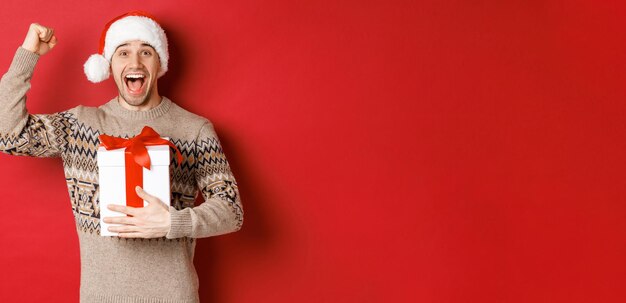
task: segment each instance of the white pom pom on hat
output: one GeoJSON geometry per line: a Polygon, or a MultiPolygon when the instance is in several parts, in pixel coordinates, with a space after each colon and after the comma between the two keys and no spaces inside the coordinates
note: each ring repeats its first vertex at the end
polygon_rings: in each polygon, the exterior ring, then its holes
{"type": "Polygon", "coordinates": [[[100,54],[92,54],[88,59],[84,65],[84,70],[88,80],[94,83],[97,83],[107,79],[110,75],[110,69],[109,71],[110,64],[108,60],[104,56],[100,54]]]}
{"type": "Polygon", "coordinates": [[[103,81],[109,78],[110,74],[110,62],[113,55],[118,46],[130,41],[139,40],[149,44],[153,47],[159,56],[161,67],[157,76],[160,77],[167,71],[169,58],[167,38],[164,31],[151,15],[142,11],[133,11],[117,17],[107,23],[101,36],[98,54],[92,54],[84,64],[84,71],[89,81],[96,83],[103,81]]]}

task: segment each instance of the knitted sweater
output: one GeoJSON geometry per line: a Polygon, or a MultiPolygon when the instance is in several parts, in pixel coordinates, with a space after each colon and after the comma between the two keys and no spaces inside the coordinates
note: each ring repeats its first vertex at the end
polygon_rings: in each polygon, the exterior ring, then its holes
{"type": "Polygon", "coordinates": [[[60,157],[63,162],[65,176],[80,245],[81,267],[80,302],[198,302],[198,278],[193,263],[196,238],[215,236],[239,230],[243,222],[243,212],[237,185],[211,122],[183,109],[164,96],[158,107],[145,111],[130,111],[119,105],[115,98],[97,108],[81,106],[53,114],[29,114],[26,109],[26,96],[39,55],[19,47],[8,71],[0,81],[0,150],[8,154],[42,157],[60,157]],[[137,135],[145,125],[152,127],[163,137],[169,137],[183,155],[182,165],[176,165],[173,159],[170,165],[171,203],[170,210],[171,228],[165,237],[152,239],[132,239],[100,236],[99,186],[96,153],[99,144],[98,135],[103,134],[128,138],[137,135]],[[193,204],[200,190],[205,201],[197,206],[193,204]]]}

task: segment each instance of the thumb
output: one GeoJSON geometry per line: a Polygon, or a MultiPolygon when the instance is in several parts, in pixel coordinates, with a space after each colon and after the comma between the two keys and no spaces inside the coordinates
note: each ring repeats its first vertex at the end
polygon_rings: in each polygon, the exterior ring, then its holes
{"type": "Polygon", "coordinates": [[[56,37],[56,35],[53,35],[50,39],[49,44],[49,48],[51,49],[55,47],[58,41],[56,37]]]}
{"type": "Polygon", "coordinates": [[[142,187],[138,186],[136,186],[135,189],[138,196],[149,203],[150,204],[155,202],[160,201],[158,198],[147,193],[142,187]]]}

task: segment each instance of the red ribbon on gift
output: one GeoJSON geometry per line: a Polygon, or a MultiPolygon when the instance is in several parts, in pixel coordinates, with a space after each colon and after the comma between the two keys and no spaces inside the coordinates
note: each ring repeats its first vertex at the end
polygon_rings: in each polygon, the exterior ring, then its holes
{"type": "Polygon", "coordinates": [[[127,206],[138,207],[143,207],[143,200],[136,193],[135,186],[143,186],[143,172],[142,168],[150,169],[151,164],[149,155],[146,146],[162,145],[166,144],[174,148],[176,152],[178,166],[182,161],[182,155],[176,146],[168,140],[162,139],[158,133],[146,125],[142,130],[140,134],[132,138],[127,139],[105,135],[100,135],[99,139],[103,147],[108,150],[125,148],[125,162],[126,184],[126,202],[127,206]]]}

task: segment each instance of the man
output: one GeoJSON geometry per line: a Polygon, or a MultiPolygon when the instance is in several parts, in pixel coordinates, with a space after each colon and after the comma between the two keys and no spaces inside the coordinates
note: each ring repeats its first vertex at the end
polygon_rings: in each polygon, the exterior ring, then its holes
{"type": "Polygon", "coordinates": [[[31,25],[22,46],[18,48],[10,67],[0,82],[0,150],[8,154],[44,157],[58,157],[62,159],[80,244],[81,266],[80,302],[198,302],[198,278],[193,265],[195,238],[214,236],[239,230],[243,222],[243,212],[237,185],[213,127],[210,121],[186,111],[159,93],[157,79],[166,72],[169,57],[165,33],[154,18],[143,12],[131,12],[111,20],[103,32],[100,47],[100,54],[92,55],[84,66],[88,79],[93,82],[104,81],[111,73],[119,91],[116,97],[97,108],[80,106],[58,113],[46,115],[28,113],[26,109],[26,95],[35,66],[40,57],[52,50],[58,42],[53,29],[36,23],[31,25]],[[100,218],[98,177],[96,155],[100,134],[129,138],[137,135],[145,125],[151,127],[164,137],[169,137],[184,157],[181,165],[171,164],[171,207],[137,187],[137,194],[149,204],[144,209],[117,205],[109,208],[121,214],[116,217],[100,218]],[[119,233],[119,237],[105,237],[100,235],[100,220],[115,225],[109,227],[110,231],[119,233]],[[205,201],[194,207],[195,198],[200,190],[205,201]]]}

